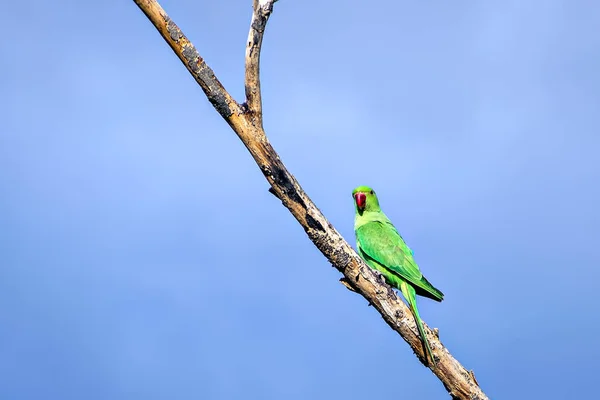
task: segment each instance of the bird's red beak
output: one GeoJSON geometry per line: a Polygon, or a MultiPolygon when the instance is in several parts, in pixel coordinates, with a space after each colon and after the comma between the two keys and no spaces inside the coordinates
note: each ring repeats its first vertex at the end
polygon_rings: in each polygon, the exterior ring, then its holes
{"type": "Polygon", "coordinates": [[[359,210],[363,211],[366,203],[366,196],[364,193],[360,192],[359,192],[355,194],[355,201],[357,206],[359,210]]]}

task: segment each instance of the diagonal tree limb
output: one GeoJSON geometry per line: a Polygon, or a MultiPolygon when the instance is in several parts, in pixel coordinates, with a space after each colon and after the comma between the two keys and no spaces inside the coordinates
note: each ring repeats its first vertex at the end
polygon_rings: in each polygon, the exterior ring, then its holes
{"type": "Polygon", "coordinates": [[[196,81],[201,87],[210,102],[223,118],[233,127],[246,122],[241,120],[242,108],[229,94],[215,75],[212,69],[207,65],[194,46],[187,38],[179,28],[170,18],[157,1],[149,0],[135,0],[135,2],[153,24],[168,44],[186,67],[196,81]]]}
{"type": "Polygon", "coordinates": [[[434,367],[427,363],[413,317],[408,308],[382,278],[365,265],[356,253],[324,216],[288,171],[269,142],[262,127],[262,116],[259,75],[259,59],[263,33],[275,0],[253,0],[253,14],[246,56],[246,106],[239,105],[228,93],[194,47],[155,0],[134,0],[199,84],[214,107],[240,138],[271,185],[270,192],[275,195],[299,222],[312,242],[343,275],[343,285],[362,295],[380,314],[387,324],[409,344],[421,362],[438,377],[452,397],[456,399],[487,399],[474,377],[473,373],[462,366],[440,342],[437,332],[432,332],[425,324],[425,329],[437,363],[434,367]]]}

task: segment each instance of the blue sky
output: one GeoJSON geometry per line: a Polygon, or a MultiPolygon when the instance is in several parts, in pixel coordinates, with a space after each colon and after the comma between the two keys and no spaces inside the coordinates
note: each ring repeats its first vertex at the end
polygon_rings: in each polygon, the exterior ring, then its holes
{"type": "MultiPolygon", "coordinates": [[[[0,399],[275,399],[395,397],[445,399],[445,389],[366,302],[337,283],[340,276],[307,239],[302,229],[277,200],[241,143],[212,108],[197,85],[132,1],[4,2],[5,33],[0,45],[0,119],[0,399]]],[[[463,2],[334,1],[314,3],[280,0],[267,29],[262,60],[265,124],[270,140],[313,200],[342,234],[354,244],[351,190],[362,183],[376,187],[383,207],[413,249],[424,275],[447,295],[443,304],[420,300],[421,315],[430,326],[439,328],[442,342],[476,377],[490,398],[565,398],[594,396],[600,322],[597,291],[598,273],[600,106],[599,6],[583,1],[511,1],[486,4],[463,2]]],[[[243,55],[251,9],[250,0],[172,1],[161,2],[236,98],[243,97],[243,55]]]]}

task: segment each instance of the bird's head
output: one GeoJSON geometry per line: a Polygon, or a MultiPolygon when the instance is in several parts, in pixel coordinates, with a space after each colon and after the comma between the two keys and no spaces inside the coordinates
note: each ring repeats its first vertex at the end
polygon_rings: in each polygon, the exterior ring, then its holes
{"type": "Polygon", "coordinates": [[[359,186],[353,190],[352,195],[354,199],[356,210],[361,216],[364,211],[380,211],[378,199],[373,189],[367,186],[359,186]]]}

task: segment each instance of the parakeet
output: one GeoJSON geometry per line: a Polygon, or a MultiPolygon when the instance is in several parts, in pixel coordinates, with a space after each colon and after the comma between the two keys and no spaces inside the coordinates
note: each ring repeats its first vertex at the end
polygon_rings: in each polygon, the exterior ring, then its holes
{"type": "Polygon", "coordinates": [[[416,295],[427,297],[439,302],[443,300],[443,293],[432,285],[422,274],[413,258],[413,252],[406,244],[392,223],[382,211],[377,197],[372,188],[365,186],[358,186],[352,193],[355,206],[355,219],[354,228],[356,237],[358,253],[370,267],[382,273],[386,281],[392,286],[400,290],[406,299],[415,319],[426,353],[435,365],[435,360],[431,351],[419,314],[416,303],[416,295]]]}

